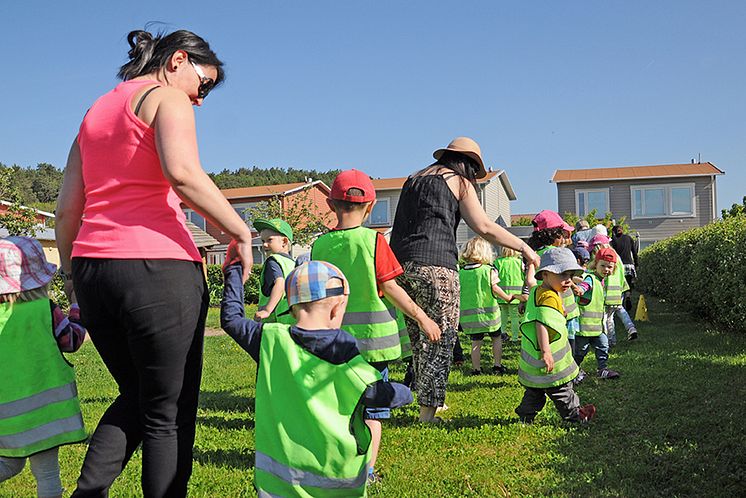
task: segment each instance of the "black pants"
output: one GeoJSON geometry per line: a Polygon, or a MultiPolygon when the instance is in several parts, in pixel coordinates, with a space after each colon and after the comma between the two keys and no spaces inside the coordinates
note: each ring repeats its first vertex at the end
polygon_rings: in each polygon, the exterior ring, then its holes
{"type": "Polygon", "coordinates": [[[209,298],[201,265],[194,262],[170,260],[123,260],[75,258],[72,265],[74,286],[81,308],[81,317],[100,356],[118,385],[119,395],[105,412],[91,438],[76,489],[72,496],[108,496],[108,489],[127,463],[135,449],[142,443],[142,489],[144,497],[184,497],[192,469],[192,455],[201,372],[204,326],[209,298]]]}

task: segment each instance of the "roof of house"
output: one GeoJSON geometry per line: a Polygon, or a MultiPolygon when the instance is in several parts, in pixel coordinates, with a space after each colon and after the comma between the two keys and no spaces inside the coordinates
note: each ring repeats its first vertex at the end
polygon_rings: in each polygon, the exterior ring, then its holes
{"type": "MultiPolygon", "coordinates": [[[[482,184],[487,183],[498,176],[507,193],[510,200],[515,200],[516,196],[504,170],[498,170],[496,171],[489,171],[484,178],[477,180],[477,184],[482,184]]],[[[376,190],[399,190],[402,188],[408,177],[398,177],[394,178],[371,179],[376,190]]]]}
{"type": "Polygon", "coordinates": [[[323,191],[328,194],[330,191],[329,187],[321,180],[317,180],[310,182],[300,182],[283,184],[248,187],[225,189],[220,190],[227,199],[231,199],[259,197],[269,197],[277,195],[288,195],[317,185],[323,191]]]}
{"type": "Polygon", "coordinates": [[[682,177],[721,175],[725,173],[708,161],[704,163],[690,163],[680,164],[602,168],[563,170],[556,170],[553,175],[551,181],[555,183],[570,182],[580,182],[614,180],[628,180],[654,178],[682,177]]]}
{"type": "Polygon", "coordinates": [[[206,247],[211,247],[220,244],[218,240],[214,238],[189,220],[185,220],[186,227],[188,228],[191,234],[196,246],[199,248],[206,247]]]}
{"type": "MultiPolygon", "coordinates": [[[[34,210],[37,214],[41,215],[47,218],[55,218],[55,214],[34,208],[29,208],[34,210]]],[[[0,200],[0,205],[6,206],[8,207],[14,204],[12,203],[4,200],[0,200]]],[[[26,208],[29,209],[26,205],[21,205],[22,208],[26,208]]]]}

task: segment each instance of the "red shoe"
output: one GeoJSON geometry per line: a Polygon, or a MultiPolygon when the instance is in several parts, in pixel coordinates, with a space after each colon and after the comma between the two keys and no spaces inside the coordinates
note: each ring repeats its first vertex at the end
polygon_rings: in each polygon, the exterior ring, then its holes
{"type": "Polygon", "coordinates": [[[596,413],[596,407],[592,404],[586,404],[579,408],[579,419],[581,423],[586,423],[590,421],[594,417],[596,413]]]}

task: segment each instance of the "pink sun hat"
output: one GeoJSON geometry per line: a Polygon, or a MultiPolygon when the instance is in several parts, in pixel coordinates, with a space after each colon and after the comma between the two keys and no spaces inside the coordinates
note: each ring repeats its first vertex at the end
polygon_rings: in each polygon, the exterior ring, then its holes
{"type": "Polygon", "coordinates": [[[561,227],[568,232],[573,232],[575,228],[566,223],[558,213],[550,210],[543,210],[536,215],[531,222],[535,225],[534,231],[552,228],[561,227]]]}
{"type": "Polygon", "coordinates": [[[0,294],[9,294],[27,291],[43,287],[53,279],[57,269],[56,265],[47,262],[41,245],[35,238],[12,236],[0,239],[0,294]]]}

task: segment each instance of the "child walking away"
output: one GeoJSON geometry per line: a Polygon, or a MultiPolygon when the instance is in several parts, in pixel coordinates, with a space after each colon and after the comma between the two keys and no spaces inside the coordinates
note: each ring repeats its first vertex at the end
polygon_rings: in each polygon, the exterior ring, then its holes
{"type": "MultiPolygon", "coordinates": [[[[370,214],[376,200],[374,187],[367,174],[353,169],[341,172],[332,183],[330,197],[327,202],[337,218],[337,224],[333,230],[321,236],[314,242],[311,253],[311,259],[329,262],[338,267],[350,279],[351,293],[342,328],[353,336],[363,357],[382,373],[384,380],[388,380],[388,363],[401,357],[401,344],[396,316],[396,308],[419,323],[420,327],[429,340],[437,340],[440,336],[440,329],[410,298],[396,282],[395,278],[404,272],[382,234],[362,225],[370,214]]],[[[373,436],[373,447],[371,463],[371,480],[379,477],[374,471],[381,435],[381,420],[390,418],[390,411],[386,408],[368,408],[365,415],[373,436]]]]}
{"type": "Polygon", "coordinates": [[[542,280],[541,285],[532,287],[526,306],[525,318],[521,328],[522,338],[518,377],[525,390],[522,401],[515,411],[523,423],[531,423],[544,406],[547,397],[552,400],[562,418],[570,422],[586,422],[594,417],[596,410],[593,404],[588,404],[581,407],[579,399],[573,388],[573,379],[578,375],[578,367],[573,358],[567,338],[566,320],[563,310],[560,294],[571,287],[572,277],[583,272],[568,248],[552,248],[542,253],[540,266],[536,273],[542,280]]]}
{"type": "MultiPolygon", "coordinates": [[[[596,252],[594,260],[595,264],[593,271],[584,275],[583,281],[577,284],[583,295],[579,296],[580,314],[580,328],[576,335],[575,346],[575,361],[580,366],[590,347],[594,348],[597,362],[598,376],[604,379],[612,379],[620,377],[619,373],[607,367],[609,347],[607,335],[603,332],[604,308],[604,287],[603,280],[613,273],[616,260],[616,253],[610,248],[602,248],[596,252]]],[[[584,380],[580,377],[577,383],[584,380]]]]}
{"type": "Polygon", "coordinates": [[[366,362],[357,347],[355,338],[340,328],[350,293],[349,285],[343,273],[331,264],[319,261],[304,263],[289,274],[285,283],[286,296],[298,326],[275,323],[261,323],[244,318],[242,269],[235,254],[235,245],[229,245],[224,272],[225,282],[221,313],[221,326],[257,363],[256,400],[255,484],[259,496],[365,496],[371,455],[371,433],[364,420],[364,408],[395,408],[412,402],[412,392],[402,384],[383,382],[379,371],[366,362]]]}
{"type": "Polygon", "coordinates": [[[524,265],[519,253],[512,249],[506,247],[502,247],[500,252],[501,256],[495,260],[495,267],[497,268],[500,280],[500,288],[507,294],[512,294],[515,298],[509,302],[499,297],[498,300],[501,316],[502,328],[505,331],[509,330],[513,341],[518,341],[520,338],[520,322],[518,308],[519,302],[525,302],[527,297],[520,293],[524,285],[524,265]],[[509,329],[507,323],[510,323],[509,329]]]}
{"type": "Polygon", "coordinates": [[[295,268],[296,264],[290,255],[293,234],[292,229],[288,223],[280,219],[257,219],[252,223],[262,239],[264,251],[267,256],[261,270],[258,309],[255,315],[255,320],[261,320],[265,322],[294,323],[293,319],[290,313],[284,289],[284,283],[288,274],[295,268]]]}
{"type": "MultiPolygon", "coordinates": [[[[637,339],[638,333],[636,328],[628,312],[623,306],[623,295],[630,290],[629,285],[625,277],[625,271],[618,254],[611,247],[610,243],[611,239],[605,235],[599,234],[591,238],[590,245],[594,253],[602,248],[610,248],[616,255],[616,262],[613,273],[604,280],[605,304],[604,329],[607,335],[610,347],[616,345],[617,341],[616,337],[615,316],[619,317],[624,325],[627,334],[627,338],[631,341],[637,339]]],[[[593,268],[595,260],[588,266],[593,268]]]]}
{"type": "Polygon", "coordinates": [[[59,351],[74,352],[82,345],[86,331],[79,323],[79,309],[73,303],[69,318],[65,317],[59,307],[48,298],[47,286],[54,276],[56,267],[46,261],[41,245],[35,239],[24,237],[0,238],[0,362],[3,366],[3,377],[0,383],[0,483],[21,472],[28,457],[37,485],[37,492],[39,497],[58,497],[62,495],[58,454],[58,446],[83,441],[86,437],[79,404],[73,368],[65,360],[59,351]]]}
{"type": "Polygon", "coordinates": [[[497,298],[499,297],[509,304],[515,296],[506,294],[498,285],[500,279],[497,271],[490,263],[495,259],[492,247],[488,242],[480,237],[474,237],[466,243],[460,256],[465,265],[459,270],[460,292],[460,326],[471,339],[472,376],[481,374],[481,350],[485,333],[491,337],[494,363],[492,373],[501,374],[508,372],[502,363],[501,313],[497,298]]]}

